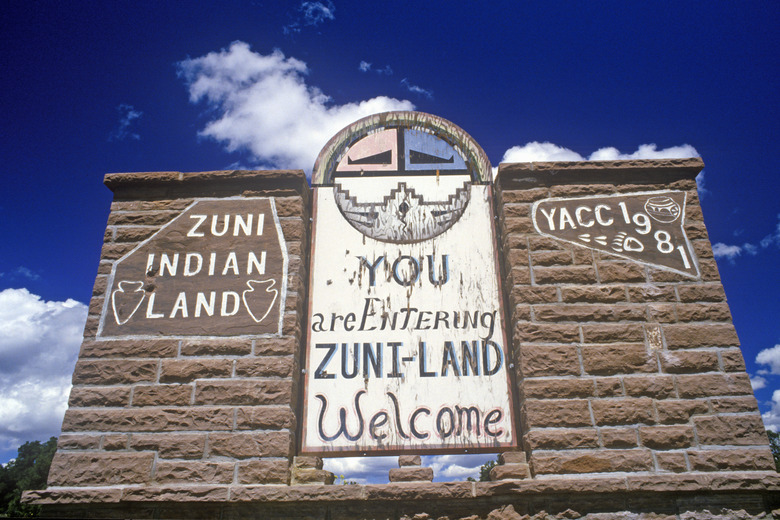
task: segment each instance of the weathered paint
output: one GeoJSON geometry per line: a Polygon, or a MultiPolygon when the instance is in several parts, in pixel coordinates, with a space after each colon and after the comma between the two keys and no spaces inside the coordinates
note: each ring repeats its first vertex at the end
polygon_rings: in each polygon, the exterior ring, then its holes
{"type": "Polygon", "coordinates": [[[605,252],[645,264],[693,277],[699,277],[697,258],[684,230],[686,193],[679,191],[652,191],[606,196],[592,196],[569,198],[550,198],[537,201],[532,208],[532,217],[536,230],[543,235],[591,249],[605,252]]]}
{"type": "MultiPolygon", "coordinates": [[[[476,143],[443,140],[444,128],[454,135],[466,136],[462,130],[433,116],[410,114],[405,119],[396,113],[391,128],[373,128],[366,144],[346,130],[340,134],[352,145],[347,149],[332,141],[319,156],[317,164],[326,164],[332,150],[346,150],[327,177],[329,185],[315,186],[303,420],[302,451],[338,455],[350,452],[491,451],[517,444],[509,379],[509,359],[492,217],[492,186],[474,180],[489,178],[490,170],[486,158],[466,158],[461,150],[478,150],[476,143]],[[399,164],[396,172],[384,168],[388,164],[399,164]],[[361,162],[363,176],[353,166],[361,162]]],[[[363,133],[365,120],[346,129],[363,133]]]]}

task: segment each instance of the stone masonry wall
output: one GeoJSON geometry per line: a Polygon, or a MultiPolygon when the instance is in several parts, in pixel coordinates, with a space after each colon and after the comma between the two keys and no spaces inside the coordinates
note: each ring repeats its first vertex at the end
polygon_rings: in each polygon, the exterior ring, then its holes
{"type": "Polygon", "coordinates": [[[620,472],[682,473],[694,471],[771,470],[774,466],[763,424],[757,408],[698,201],[695,177],[704,165],[699,159],[678,160],[508,164],[499,166],[497,193],[507,267],[507,285],[515,322],[513,334],[520,399],[522,439],[534,475],[620,472]],[[530,213],[532,203],[543,198],[614,194],[669,189],[687,192],[685,231],[697,254],[701,276],[695,279],[540,235],[534,228],[530,213]]]}
{"type": "MultiPolygon", "coordinates": [[[[308,220],[308,188],[303,172],[268,172],[210,172],[183,174],[176,172],[107,175],[104,182],[114,193],[82,346],[73,377],[73,386],[49,480],[49,486],[92,486],[133,485],[186,486],[215,500],[228,498],[226,484],[288,484],[291,459],[294,453],[298,383],[298,357],[305,293],[306,251],[308,220]],[[274,197],[289,256],[288,287],[282,337],[250,339],[153,339],[99,340],[95,338],[109,274],[114,262],[181,212],[197,197],[274,197]]],[[[110,495],[120,490],[105,488],[110,495]]]]}

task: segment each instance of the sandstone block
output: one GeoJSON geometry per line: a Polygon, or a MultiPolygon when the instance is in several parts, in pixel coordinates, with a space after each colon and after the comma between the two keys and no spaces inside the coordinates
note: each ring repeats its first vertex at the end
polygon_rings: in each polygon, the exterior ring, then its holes
{"type": "Polygon", "coordinates": [[[296,423],[294,414],[289,406],[258,406],[254,407],[239,407],[236,412],[236,429],[241,430],[267,429],[271,430],[276,429],[294,429],[296,423]]]}
{"type": "Polygon", "coordinates": [[[651,375],[653,376],[626,377],[623,381],[627,395],[634,397],[652,397],[658,399],[664,399],[670,397],[676,397],[673,376],[651,375]]]}
{"type": "Polygon", "coordinates": [[[583,365],[587,373],[597,375],[608,375],[620,373],[649,372],[656,371],[657,367],[654,356],[648,353],[644,344],[625,344],[617,343],[604,345],[583,345],[582,350],[583,365]]]}
{"type": "Polygon", "coordinates": [[[534,305],[534,313],[537,320],[544,321],[579,322],[602,321],[610,322],[623,321],[645,321],[645,310],[643,306],[627,304],[590,304],[584,303],[575,305],[569,304],[534,305]]]}
{"type": "Polygon", "coordinates": [[[647,305],[647,312],[648,320],[652,322],[663,323],[672,323],[677,321],[676,308],[676,304],[668,303],[651,303],[647,305]]]}
{"type": "Polygon", "coordinates": [[[101,296],[105,294],[107,287],[108,276],[100,275],[96,277],[93,287],[92,296],[101,296]]]}
{"type": "Polygon", "coordinates": [[[689,448],[694,442],[693,428],[686,425],[674,426],[641,426],[639,429],[640,437],[644,446],[649,448],[666,450],[671,449],[689,448]]]}
{"type": "Polygon", "coordinates": [[[514,250],[528,251],[528,244],[527,235],[523,234],[509,233],[504,233],[502,236],[503,247],[506,252],[507,250],[507,255],[514,250]]]}
{"type": "Polygon", "coordinates": [[[524,437],[524,445],[528,451],[540,449],[561,450],[567,449],[590,448],[596,448],[599,446],[598,435],[595,428],[539,428],[528,431],[524,437]]]}
{"type": "Polygon", "coordinates": [[[292,356],[269,356],[267,357],[262,357],[236,360],[236,377],[289,377],[292,375],[294,360],[292,356]]]}
{"type": "Polygon", "coordinates": [[[663,330],[669,349],[722,346],[739,346],[739,340],[732,324],[671,324],[663,326],[663,330]]]}
{"type": "Polygon", "coordinates": [[[689,471],[684,453],[680,452],[657,452],[655,455],[659,470],[679,473],[689,471]]]}
{"type": "Polygon", "coordinates": [[[136,245],[132,243],[125,243],[121,244],[113,243],[107,243],[103,245],[101,252],[101,259],[116,260],[120,258],[132,250],[136,245]]]}
{"type": "Polygon", "coordinates": [[[557,301],[557,288],[553,286],[512,286],[511,295],[515,303],[545,303],[557,301]]]}
{"type": "Polygon", "coordinates": [[[630,450],[585,450],[573,452],[534,452],[531,457],[531,464],[535,474],[577,474],[588,473],[649,471],[654,467],[650,450],[638,449],[630,450]]]}
{"type": "Polygon", "coordinates": [[[565,265],[572,264],[572,253],[567,250],[561,250],[557,251],[536,251],[531,253],[531,261],[534,266],[546,266],[565,265]]]}
{"type": "Polygon", "coordinates": [[[710,416],[697,417],[693,419],[699,441],[703,445],[766,445],[768,441],[765,428],[760,415],[756,414],[748,415],[710,416]]]}
{"type": "Polygon", "coordinates": [[[682,375],[676,376],[679,396],[685,398],[725,396],[748,395],[752,395],[752,389],[747,373],[738,373],[736,374],[710,374],[682,375]]]}
{"type": "Polygon", "coordinates": [[[587,324],[581,325],[584,341],[588,343],[640,342],[644,340],[644,334],[642,326],[638,324],[604,324],[587,324]]]}
{"type": "Polygon", "coordinates": [[[274,199],[278,217],[301,217],[306,213],[306,209],[303,203],[303,198],[299,196],[290,196],[286,197],[277,197],[274,199]]]}
{"type": "Polygon", "coordinates": [[[69,405],[73,407],[90,407],[94,406],[109,407],[118,407],[127,405],[130,400],[130,386],[124,386],[90,387],[88,386],[74,386],[71,390],[69,401],[69,405]]]}
{"type": "Polygon", "coordinates": [[[600,397],[619,397],[625,395],[621,379],[616,377],[601,377],[599,378],[594,378],[595,388],[595,396],[600,397]]]}
{"type": "Polygon", "coordinates": [[[192,397],[193,389],[193,385],[171,384],[162,384],[158,385],[139,385],[134,388],[132,406],[154,406],[177,405],[189,405],[192,397]]]}
{"type": "Polygon", "coordinates": [[[183,340],[181,346],[181,355],[186,356],[243,356],[251,353],[252,341],[245,339],[226,338],[217,340],[183,340]]]}
{"type": "Polygon", "coordinates": [[[128,448],[129,435],[119,434],[109,434],[103,436],[103,442],[102,446],[104,450],[108,451],[125,450],[128,448]]]}
{"type": "Polygon", "coordinates": [[[526,344],[520,346],[518,359],[521,373],[524,377],[572,375],[579,375],[581,371],[576,346],[570,345],[542,346],[526,344]]]}
{"type": "Polygon", "coordinates": [[[320,484],[331,485],[335,480],[335,475],[328,471],[320,469],[304,468],[292,470],[291,481],[291,485],[306,484],[320,484]]]}
{"type": "Polygon", "coordinates": [[[612,262],[599,262],[597,267],[598,271],[598,277],[602,283],[615,283],[638,282],[644,282],[646,278],[644,266],[636,263],[612,262]]]}
{"type": "Polygon", "coordinates": [[[508,203],[525,202],[525,203],[532,202],[547,197],[549,192],[547,188],[530,188],[532,189],[516,190],[502,190],[502,195],[504,203],[508,203]]]}
{"type": "Polygon", "coordinates": [[[706,283],[702,284],[685,285],[683,284],[676,286],[681,302],[721,302],[726,300],[726,296],[721,284],[713,283],[706,283]]]}
{"type": "MultiPolygon", "coordinates": [[[[131,227],[119,226],[114,228],[110,238],[115,242],[120,243],[136,243],[142,241],[151,236],[159,229],[159,226],[135,226],[131,227]]],[[[110,231],[110,228],[107,228],[107,235],[110,231]]]]}
{"type": "Polygon", "coordinates": [[[57,448],[59,450],[74,450],[97,449],[100,447],[101,435],[76,434],[67,434],[63,433],[58,437],[57,448]]]}
{"type": "Polygon", "coordinates": [[[525,378],[520,384],[521,391],[526,398],[558,398],[589,397],[594,394],[594,387],[593,382],[587,379],[572,378],[534,379],[525,378]]]}
{"type": "Polygon", "coordinates": [[[530,217],[506,217],[503,221],[503,227],[506,233],[530,233],[534,232],[533,224],[530,217]]]}
{"type": "Polygon", "coordinates": [[[527,462],[525,452],[518,450],[514,451],[509,451],[500,453],[498,459],[500,465],[519,464],[526,464],[527,462]]]}
{"type": "Polygon", "coordinates": [[[573,286],[564,286],[560,288],[561,296],[562,301],[569,303],[591,303],[613,303],[626,301],[626,288],[621,285],[592,286],[590,285],[575,285],[573,286]]]}
{"type": "Polygon", "coordinates": [[[579,265],[577,266],[562,266],[540,267],[534,267],[533,271],[535,280],[537,284],[589,284],[596,283],[596,275],[593,266],[585,266],[579,265]]]}
{"type": "Polygon", "coordinates": [[[711,405],[715,414],[728,413],[742,413],[746,412],[755,413],[758,409],[757,401],[754,396],[745,396],[741,397],[715,398],[710,400],[711,405]]]}
{"type": "Polygon", "coordinates": [[[389,472],[389,478],[390,482],[422,482],[426,481],[431,482],[434,475],[432,467],[406,466],[407,467],[391,468],[389,472]]]}
{"type": "Polygon", "coordinates": [[[421,466],[421,457],[418,455],[400,455],[399,458],[399,467],[412,466],[421,466]]]}
{"type": "Polygon", "coordinates": [[[159,457],[166,459],[194,459],[201,458],[204,453],[206,434],[170,433],[164,434],[132,434],[130,441],[130,448],[141,451],[146,450],[157,451],[159,457]]]}
{"type": "Polygon", "coordinates": [[[731,315],[728,304],[724,303],[683,303],[677,304],[676,310],[679,321],[688,321],[692,322],[699,321],[731,321],[731,315]]]}
{"type": "Polygon", "coordinates": [[[639,286],[631,286],[627,288],[630,302],[676,302],[676,296],[674,286],[664,286],[647,283],[639,286]]]}
{"type": "Polygon", "coordinates": [[[514,267],[527,267],[529,264],[529,259],[528,252],[521,249],[514,248],[508,250],[507,255],[508,265],[514,267]]]}
{"type": "Polygon", "coordinates": [[[254,354],[263,356],[268,355],[293,355],[297,352],[298,346],[296,339],[293,337],[286,337],[282,338],[260,338],[255,340],[254,349],[254,354]]]}
{"type": "Polygon", "coordinates": [[[489,475],[491,481],[526,479],[531,479],[530,465],[526,463],[516,463],[518,464],[498,465],[491,468],[489,475]]]}
{"type": "Polygon", "coordinates": [[[280,460],[262,460],[242,461],[238,462],[238,482],[242,484],[285,484],[289,481],[290,475],[290,471],[287,460],[282,459],[280,460]]]}
{"type": "Polygon", "coordinates": [[[770,471],[775,470],[774,461],[771,452],[767,447],[752,449],[728,449],[694,450],[687,451],[692,470],[697,471],[737,471],[741,470],[770,471]]]}
{"type": "Polygon", "coordinates": [[[233,425],[233,412],[230,408],[208,407],[197,407],[153,408],[149,407],[132,409],[67,409],[63,423],[63,431],[108,431],[131,432],[146,432],[192,430],[230,430],[233,425]]]}
{"type": "Polygon", "coordinates": [[[583,248],[574,247],[572,250],[574,261],[573,263],[578,265],[585,264],[592,264],[593,260],[593,254],[590,250],[583,248]]]}
{"type": "Polygon", "coordinates": [[[648,398],[620,398],[614,399],[593,400],[592,404],[593,413],[597,425],[641,424],[640,423],[650,424],[654,423],[653,415],[652,400],[648,398]]]}
{"type": "Polygon", "coordinates": [[[288,380],[250,380],[203,381],[198,381],[196,385],[195,402],[202,404],[267,405],[290,403],[292,394],[292,382],[288,380]]]}
{"type": "Polygon", "coordinates": [[[278,432],[248,433],[234,433],[230,434],[216,433],[210,433],[208,437],[209,449],[209,456],[223,456],[236,458],[271,457],[290,457],[292,438],[291,433],[287,431],[278,432]]]}
{"type": "Polygon", "coordinates": [[[510,279],[509,277],[510,283],[507,285],[531,285],[531,273],[527,263],[525,264],[511,264],[510,279]]]}
{"type": "Polygon", "coordinates": [[[323,465],[323,460],[321,457],[311,456],[295,456],[293,460],[293,467],[297,469],[298,468],[305,468],[322,469],[323,465]]]}
{"type": "Polygon", "coordinates": [[[232,482],[235,463],[231,462],[174,461],[157,461],[154,480],[161,484],[185,483],[194,484],[216,484],[220,483],[225,484],[232,482]]]}
{"type": "Polygon", "coordinates": [[[577,325],[566,324],[562,325],[558,324],[546,324],[523,322],[518,322],[515,327],[514,336],[516,342],[541,343],[575,343],[580,341],[579,329],[577,325]]]}
{"type": "Polygon", "coordinates": [[[548,400],[534,399],[526,399],[522,410],[525,417],[525,423],[526,428],[591,426],[591,420],[587,400],[577,399],[552,399],[548,400]]]}
{"type": "Polygon", "coordinates": [[[722,350],[720,354],[723,365],[726,372],[742,372],[746,371],[745,363],[741,351],[738,349],[730,349],[726,350],[722,350]]]}
{"type": "Polygon", "coordinates": [[[295,240],[301,240],[305,239],[306,235],[305,227],[301,218],[291,217],[280,218],[280,222],[284,239],[288,241],[295,240]]]}
{"type": "Polygon", "coordinates": [[[207,508],[206,504],[227,502],[228,496],[228,487],[223,485],[202,485],[168,484],[169,485],[134,487],[124,488],[122,495],[122,502],[156,502],[174,504],[169,516],[178,516],[183,508],[176,505],[184,503],[205,503],[198,507],[200,513],[208,513],[202,516],[217,517],[218,513],[213,509],[207,508]]]}
{"type": "Polygon", "coordinates": [[[701,400],[662,400],[656,402],[656,407],[658,414],[659,422],[664,424],[685,423],[694,415],[700,415],[708,413],[709,409],[706,402],[701,400]]]}
{"type": "Polygon", "coordinates": [[[637,434],[637,430],[634,428],[600,428],[599,430],[604,448],[633,448],[638,445],[637,434]]]}
{"type": "Polygon", "coordinates": [[[82,344],[80,358],[160,358],[177,356],[178,340],[115,340],[105,341],[85,340],[82,344]]]}
{"type": "Polygon", "coordinates": [[[79,360],[76,364],[73,376],[73,385],[106,385],[141,382],[150,382],[156,380],[158,362],[154,360],[139,361],[133,360],[79,360]]]}
{"type": "Polygon", "coordinates": [[[669,373],[693,373],[719,371],[719,365],[717,352],[710,350],[676,350],[674,351],[663,351],[659,355],[663,371],[669,373]]]}
{"type": "Polygon", "coordinates": [[[49,485],[56,486],[83,486],[98,485],[102,486],[126,484],[141,484],[150,481],[154,453],[81,452],[64,452],[60,451],[55,454],[50,470],[49,485]]]}
{"type": "Polygon", "coordinates": [[[233,361],[228,359],[176,359],[172,360],[164,360],[161,369],[160,382],[167,383],[172,383],[176,382],[180,383],[191,382],[197,379],[206,378],[224,378],[232,376],[233,365],[233,361]]]}
{"type": "Polygon", "coordinates": [[[140,211],[183,210],[193,202],[193,199],[153,200],[121,201],[116,200],[111,203],[111,212],[132,211],[140,211]]]}

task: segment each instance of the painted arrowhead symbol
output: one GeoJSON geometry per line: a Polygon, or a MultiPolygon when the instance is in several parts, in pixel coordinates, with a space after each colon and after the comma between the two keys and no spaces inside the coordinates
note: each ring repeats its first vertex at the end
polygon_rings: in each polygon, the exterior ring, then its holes
{"type": "Polygon", "coordinates": [[[126,323],[135,313],[141,305],[145,298],[146,294],[143,288],[144,283],[141,281],[120,281],[117,285],[118,289],[112,293],[111,299],[114,316],[117,324],[122,325],[126,323]]]}
{"type": "Polygon", "coordinates": [[[246,283],[249,289],[242,292],[242,300],[246,309],[252,318],[257,323],[262,322],[268,315],[271,311],[278,296],[279,291],[273,288],[275,284],[275,279],[267,280],[248,280],[246,283]],[[269,304],[268,302],[268,294],[272,294],[269,304]],[[264,291],[259,290],[264,287],[264,291]]]}

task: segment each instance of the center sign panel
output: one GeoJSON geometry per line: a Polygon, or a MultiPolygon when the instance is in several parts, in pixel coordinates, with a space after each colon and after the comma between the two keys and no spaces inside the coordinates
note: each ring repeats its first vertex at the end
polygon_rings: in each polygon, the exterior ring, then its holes
{"type": "Polygon", "coordinates": [[[355,123],[333,138],[321,153],[313,172],[314,202],[302,452],[326,454],[425,451],[493,451],[516,444],[505,328],[493,220],[490,165],[483,151],[463,130],[439,118],[421,113],[401,112],[372,116],[355,123]]]}

